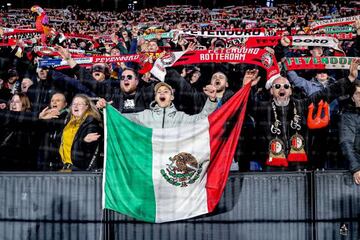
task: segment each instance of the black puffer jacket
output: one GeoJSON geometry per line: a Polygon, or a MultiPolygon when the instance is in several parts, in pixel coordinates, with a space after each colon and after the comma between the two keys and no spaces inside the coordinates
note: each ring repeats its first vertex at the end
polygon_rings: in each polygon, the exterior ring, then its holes
{"type": "Polygon", "coordinates": [[[88,116],[80,126],[74,138],[71,150],[71,159],[73,163],[72,170],[90,170],[96,168],[101,167],[102,163],[102,160],[100,155],[102,151],[101,139],[90,143],[85,142],[84,139],[88,133],[98,133],[103,136],[103,129],[99,121],[92,117],[93,116],[88,116]]]}
{"type": "Polygon", "coordinates": [[[137,89],[134,95],[128,95],[121,91],[120,85],[120,81],[108,79],[100,82],[95,80],[92,76],[90,72],[86,69],[76,65],[73,69],[76,75],[79,79],[82,85],[91,90],[93,94],[97,96],[105,99],[108,101],[113,101],[113,106],[122,113],[133,113],[142,111],[149,108],[151,103],[154,99],[154,86],[157,82],[144,83],[140,78],[137,89]],[[126,104],[130,101],[127,100],[130,100],[131,104],[126,104]]]}

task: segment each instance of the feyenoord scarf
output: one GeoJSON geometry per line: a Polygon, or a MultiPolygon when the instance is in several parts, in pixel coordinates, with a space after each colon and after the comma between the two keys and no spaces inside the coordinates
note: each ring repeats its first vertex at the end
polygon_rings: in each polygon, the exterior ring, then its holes
{"type": "Polygon", "coordinates": [[[324,36],[333,37],[339,40],[351,40],[355,38],[356,38],[356,34],[351,32],[347,33],[334,33],[318,34],[313,35],[316,36],[324,36]]]}
{"type": "Polygon", "coordinates": [[[265,29],[261,28],[253,28],[255,29],[251,29],[221,30],[203,30],[197,31],[189,30],[179,31],[179,34],[184,35],[189,35],[205,37],[222,38],[234,38],[239,37],[260,36],[265,36],[265,29]]]}
{"type": "MultiPolygon", "coordinates": [[[[294,70],[315,69],[349,69],[352,61],[353,57],[298,57],[294,58],[286,58],[285,63],[284,61],[286,70],[294,70]]],[[[359,69],[360,71],[360,66],[359,69]]]]}
{"type": "Polygon", "coordinates": [[[290,123],[290,128],[296,132],[290,138],[290,144],[289,142],[290,150],[288,156],[286,156],[285,147],[284,141],[280,139],[281,131],[281,125],[286,123],[280,121],[277,114],[276,107],[274,101],[272,101],[272,108],[274,116],[274,121],[271,125],[270,132],[275,136],[269,143],[269,155],[266,161],[266,165],[270,166],[279,167],[288,167],[288,162],[307,162],[308,160],[307,155],[305,151],[305,142],[304,138],[300,135],[301,125],[301,116],[297,114],[297,110],[294,102],[293,111],[293,118],[290,123]]]}
{"type": "Polygon", "coordinates": [[[327,27],[323,29],[326,34],[343,33],[349,33],[354,32],[357,30],[355,29],[351,26],[335,26],[333,27],[327,27]]]}
{"type": "MultiPolygon", "coordinates": [[[[170,32],[167,32],[161,33],[161,39],[168,39],[168,38],[172,39],[176,36],[176,32],[174,31],[170,32]]],[[[157,34],[151,33],[153,34],[151,34],[140,36],[146,40],[149,40],[157,38],[157,34]]]]}
{"type": "MultiPolygon", "coordinates": [[[[332,48],[338,51],[342,51],[339,46],[339,42],[336,38],[323,36],[313,36],[305,35],[303,36],[288,36],[290,42],[290,46],[299,47],[305,47],[316,46],[332,48]]],[[[269,37],[265,36],[263,37],[250,37],[246,39],[248,40],[242,41],[238,41],[232,40],[227,43],[227,47],[231,47],[232,44],[236,45],[240,44],[244,44],[248,48],[267,47],[275,47],[281,39],[281,36],[275,36],[269,37]]]]}
{"type": "Polygon", "coordinates": [[[41,33],[42,33],[42,32],[35,29],[20,29],[6,28],[2,28],[2,29],[4,33],[3,35],[6,36],[17,35],[24,34],[41,33]]]}
{"type": "MultiPolygon", "coordinates": [[[[35,46],[34,48],[33,46],[33,50],[37,55],[41,57],[46,56],[60,56],[60,55],[57,50],[53,47],[41,46],[35,46]]],[[[68,50],[72,57],[83,57],[86,53],[86,51],[85,50],[77,49],[68,49],[68,50]]]]}
{"type": "MultiPolygon", "coordinates": [[[[140,63],[140,55],[134,54],[130,55],[110,56],[97,56],[87,57],[73,58],[76,63],[80,65],[85,64],[106,63],[128,62],[133,62],[140,63]]],[[[66,66],[68,65],[66,61],[61,59],[40,59],[39,62],[39,67],[55,67],[66,66]]]]}
{"type": "Polygon", "coordinates": [[[89,41],[93,42],[94,40],[95,39],[91,36],[83,34],[75,34],[65,33],[64,36],[69,39],[80,39],[89,41]]]}
{"type": "MultiPolygon", "coordinates": [[[[279,71],[276,59],[269,53],[265,50],[257,48],[252,49],[244,48],[239,48],[235,49],[219,49],[218,51],[206,50],[187,52],[169,52],[165,54],[165,56],[157,60],[154,65],[161,68],[165,67],[201,63],[211,63],[215,62],[222,63],[220,62],[226,63],[230,62],[237,63],[244,63],[257,65],[267,70],[269,79],[280,73],[279,71]]],[[[130,55],[110,56],[98,56],[74,58],[74,61],[79,64],[109,63],[128,62],[143,63],[145,54],[128,54],[130,55]]],[[[39,67],[52,67],[67,66],[67,61],[60,59],[39,59],[39,67]]]]}
{"type": "Polygon", "coordinates": [[[185,52],[167,53],[164,57],[157,60],[156,61],[151,71],[155,76],[161,80],[163,80],[166,73],[165,68],[173,66],[193,64],[206,63],[240,63],[253,64],[259,66],[263,68],[267,71],[267,79],[272,80],[280,75],[280,71],[275,57],[265,50],[257,48],[243,48],[225,49],[218,49],[217,51],[209,50],[202,50],[185,52]]]}
{"type": "MultiPolygon", "coordinates": [[[[208,50],[185,52],[168,52],[163,57],[156,60],[151,70],[154,75],[160,79],[164,79],[166,73],[165,69],[166,67],[202,63],[240,63],[253,64],[264,68],[267,72],[267,79],[270,80],[279,76],[280,73],[277,62],[274,56],[269,53],[265,50],[257,48],[252,49],[246,48],[237,48],[235,49],[220,49],[216,51],[208,50]]],[[[139,55],[136,54],[132,55],[110,56],[96,56],[90,57],[74,58],[76,63],[82,65],[87,65],[97,63],[135,62],[140,64],[144,64],[144,55],[139,55]]],[[[63,67],[68,65],[66,61],[61,59],[39,59],[39,67],[63,67]]]]}
{"type": "Polygon", "coordinates": [[[41,32],[36,30],[37,29],[20,29],[6,28],[2,28],[3,33],[0,40],[0,47],[15,46],[17,43],[17,39],[21,39],[23,40],[25,44],[31,44],[35,43],[34,37],[36,36],[40,36],[41,32]]]}
{"type": "Polygon", "coordinates": [[[330,26],[346,25],[351,24],[358,20],[360,20],[360,15],[356,15],[356,16],[347,17],[334,19],[330,19],[326,20],[316,21],[310,24],[310,28],[313,30],[330,26]]]}

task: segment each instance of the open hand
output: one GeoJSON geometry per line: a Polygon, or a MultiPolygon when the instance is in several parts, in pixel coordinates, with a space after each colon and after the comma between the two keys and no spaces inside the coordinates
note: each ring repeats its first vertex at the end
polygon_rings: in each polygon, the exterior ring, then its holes
{"type": "Polygon", "coordinates": [[[44,119],[42,120],[50,119],[54,119],[59,117],[60,113],[57,108],[51,108],[47,107],[41,111],[39,115],[39,119],[44,119]]]}
{"type": "Polygon", "coordinates": [[[350,71],[349,75],[348,77],[351,82],[354,82],[356,78],[357,80],[358,74],[358,69],[360,62],[360,58],[354,58],[351,63],[349,71],[350,71]]]}
{"type": "Polygon", "coordinates": [[[353,176],[354,182],[358,185],[360,185],[360,171],[358,171],[354,173],[353,176]]]}
{"type": "Polygon", "coordinates": [[[68,50],[60,46],[56,46],[56,49],[60,55],[62,59],[67,60],[71,58],[71,55],[68,50]]]}
{"type": "Polygon", "coordinates": [[[194,51],[196,49],[197,45],[195,42],[189,42],[188,47],[187,45],[186,51],[194,51]]]}

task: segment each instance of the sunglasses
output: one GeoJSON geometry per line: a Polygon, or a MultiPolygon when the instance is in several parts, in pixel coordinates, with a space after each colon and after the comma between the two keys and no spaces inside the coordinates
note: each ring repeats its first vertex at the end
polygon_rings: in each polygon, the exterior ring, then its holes
{"type": "Polygon", "coordinates": [[[133,76],[131,75],[125,75],[127,76],[122,75],[120,79],[123,80],[125,80],[125,78],[128,80],[132,80],[133,78],[133,76]]]}
{"type": "Polygon", "coordinates": [[[284,88],[285,89],[289,89],[290,88],[290,84],[275,84],[272,86],[276,89],[280,89],[282,85],[284,88]]]}

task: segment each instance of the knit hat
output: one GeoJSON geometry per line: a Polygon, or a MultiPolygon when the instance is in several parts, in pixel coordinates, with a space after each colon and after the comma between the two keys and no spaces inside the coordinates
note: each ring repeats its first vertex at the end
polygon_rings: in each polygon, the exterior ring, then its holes
{"type": "Polygon", "coordinates": [[[19,75],[16,69],[13,68],[13,69],[8,70],[8,78],[19,76],[19,75]]]}

